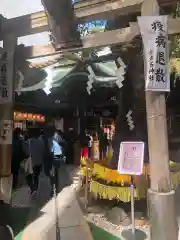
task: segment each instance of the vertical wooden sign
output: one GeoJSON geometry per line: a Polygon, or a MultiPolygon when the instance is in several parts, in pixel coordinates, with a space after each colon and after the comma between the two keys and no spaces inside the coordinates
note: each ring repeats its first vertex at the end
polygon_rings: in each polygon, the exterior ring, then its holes
{"type": "Polygon", "coordinates": [[[17,38],[12,34],[6,34],[3,39],[3,54],[1,57],[0,68],[1,66],[1,89],[0,94],[1,92],[0,99],[0,178],[7,177],[11,175],[11,168],[12,148],[12,141],[13,119],[13,113],[14,91],[15,72],[14,63],[14,59],[16,46],[17,42],[17,38]]]}

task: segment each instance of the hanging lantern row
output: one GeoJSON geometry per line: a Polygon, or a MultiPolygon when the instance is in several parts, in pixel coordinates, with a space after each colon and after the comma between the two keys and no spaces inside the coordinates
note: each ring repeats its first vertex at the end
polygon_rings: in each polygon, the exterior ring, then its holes
{"type": "Polygon", "coordinates": [[[38,114],[26,113],[18,112],[14,112],[14,120],[17,121],[21,121],[25,120],[29,121],[44,122],[45,122],[45,116],[38,114]]]}

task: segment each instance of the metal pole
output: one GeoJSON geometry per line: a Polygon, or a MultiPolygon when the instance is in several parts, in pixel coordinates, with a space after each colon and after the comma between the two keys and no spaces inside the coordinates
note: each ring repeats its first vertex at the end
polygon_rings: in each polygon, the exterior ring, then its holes
{"type": "Polygon", "coordinates": [[[85,209],[87,209],[88,205],[88,174],[89,168],[88,170],[88,165],[87,164],[89,163],[86,162],[86,176],[85,189],[85,209]]]}
{"type": "Polygon", "coordinates": [[[55,183],[57,183],[56,180],[57,179],[59,180],[58,176],[55,175],[58,174],[58,170],[60,169],[54,169],[58,166],[54,166],[54,162],[53,164],[52,169],[52,176],[53,186],[52,184],[53,189],[53,193],[55,208],[55,219],[56,235],[56,240],[60,240],[61,239],[60,234],[59,218],[58,212],[58,208],[57,197],[58,192],[57,185],[59,185],[55,183]]]}
{"type": "Polygon", "coordinates": [[[132,239],[135,240],[136,240],[136,236],[135,221],[135,216],[134,212],[135,214],[134,203],[134,186],[132,182],[130,186],[131,196],[131,213],[132,227],[132,239]]]}

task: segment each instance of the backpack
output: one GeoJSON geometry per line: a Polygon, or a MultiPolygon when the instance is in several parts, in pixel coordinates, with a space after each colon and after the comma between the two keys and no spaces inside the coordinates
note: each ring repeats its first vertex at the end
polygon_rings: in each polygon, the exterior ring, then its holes
{"type": "Polygon", "coordinates": [[[59,142],[54,139],[52,139],[52,147],[53,151],[52,151],[55,157],[57,155],[62,155],[62,148],[59,142]]]}
{"type": "Polygon", "coordinates": [[[64,154],[63,153],[61,144],[55,139],[52,139],[53,155],[53,157],[54,161],[61,162],[65,162],[66,160],[66,158],[64,154]]]}

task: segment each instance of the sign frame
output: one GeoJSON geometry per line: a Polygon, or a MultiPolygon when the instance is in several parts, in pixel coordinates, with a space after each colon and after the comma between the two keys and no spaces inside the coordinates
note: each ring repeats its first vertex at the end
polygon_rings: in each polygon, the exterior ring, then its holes
{"type": "Polygon", "coordinates": [[[123,141],[125,142],[121,142],[120,147],[119,155],[118,168],[118,173],[124,175],[133,175],[131,176],[135,175],[137,176],[142,175],[143,171],[144,155],[145,143],[141,141],[123,141]],[[131,171],[125,170],[123,166],[124,164],[124,154],[123,154],[125,150],[124,147],[128,145],[135,145],[136,148],[138,146],[136,145],[141,145],[141,150],[140,148],[141,152],[139,158],[140,158],[139,165],[140,163],[140,167],[138,167],[142,170],[138,171],[133,171],[133,170],[131,171]]]}

